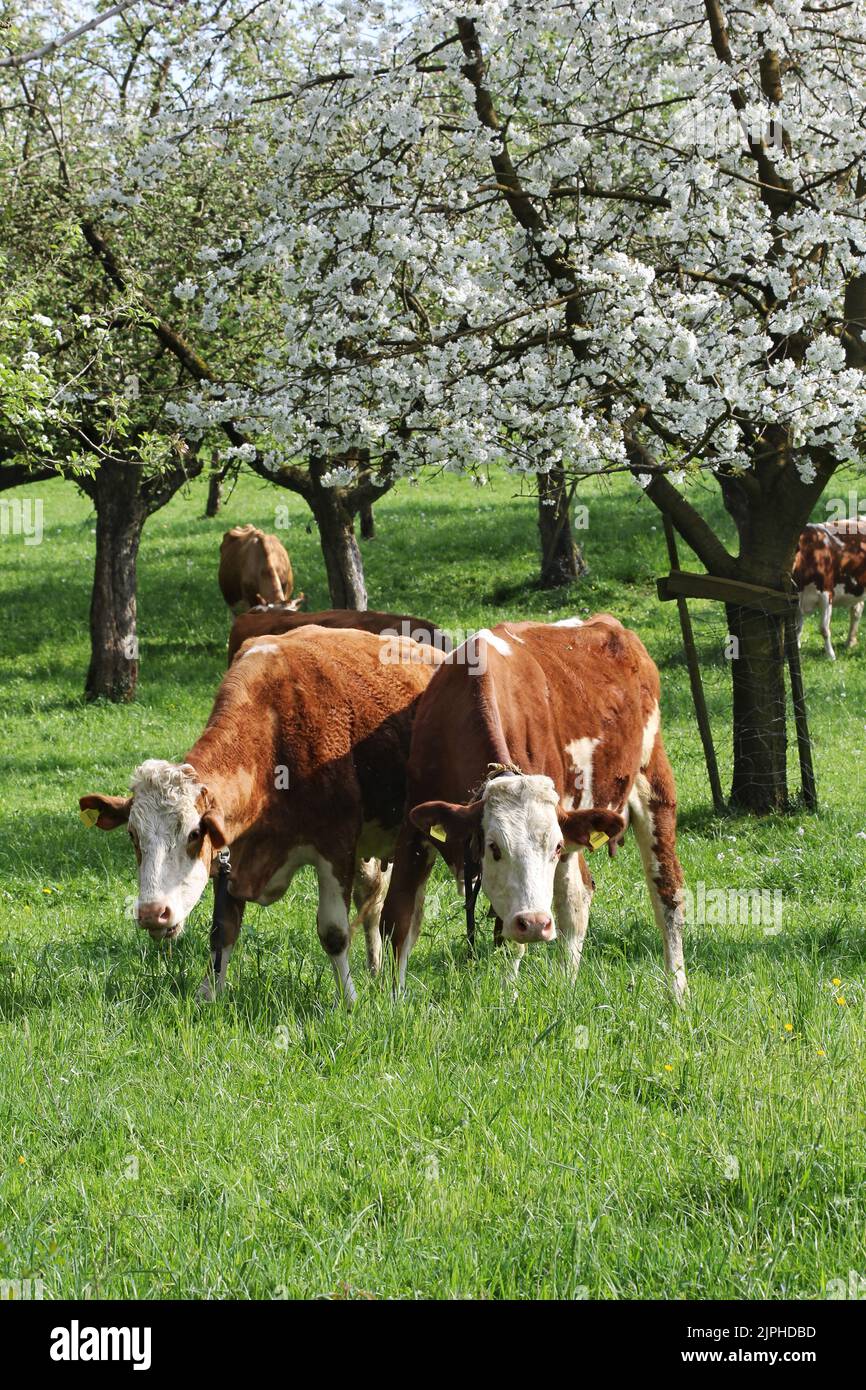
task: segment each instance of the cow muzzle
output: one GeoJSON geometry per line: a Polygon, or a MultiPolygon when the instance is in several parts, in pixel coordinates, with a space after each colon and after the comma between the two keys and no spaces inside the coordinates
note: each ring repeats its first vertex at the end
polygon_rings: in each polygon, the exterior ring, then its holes
{"type": "Polygon", "coordinates": [[[179,935],[183,927],[183,921],[176,918],[174,911],[170,903],[166,901],[155,901],[151,902],[140,902],[137,911],[138,924],[147,930],[154,941],[169,940],[179,935]]]}
{"type": "Polygon", "coordinates": [[[503,928],[503,937],[521,943],[551,942],[556,936],[556,929],[550,914],[542,912],[525,912],[515,915],[503,928]]]}

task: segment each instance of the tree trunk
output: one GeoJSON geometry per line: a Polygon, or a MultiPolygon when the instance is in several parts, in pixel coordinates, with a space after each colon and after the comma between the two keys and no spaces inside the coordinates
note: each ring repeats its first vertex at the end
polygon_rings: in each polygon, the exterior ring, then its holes
{"type": "Polygon", "coordinates": [[[359,509],[360,525],[361,535],[362,539],[369,540],[374,538],[376,533],[375,521],[372,506],[369,502],[362,502],[359,509]]]}
{"type": "Polygon", "coordinates": [[[223,472],[216,472],[211,474],[208,487],[208,495],[205,515],[209,518],[215,517],[219,512],[222,502],[223,472]]]}
{"type": "Polygon", "coordinates": [[[727,604],[729,634],[734,640],[731,661],[733,692],[733,774],[731,804],[736,809],[760,815],[788,810],[784,618],[727,604]]]}
{"type": "MultiPolygon", "coordinates": [[[[786,704],[786,663],[784,618],[727,605],[729,633],[737,641],[731,659],[733,694],[733,770],[731,806],[759,815],[788,810],[786,704]]],[[[751,475],[719,478],[725,506],[736,524],[740,546],[731,578],[775,589],[792,589],[791,572],[801,530],[833,470],[818,467],[811,482],[803,483],[790,460],[787,431],[767,428],[764,432],[751,475]]]]}
{"type": "Polygon", "coordinates": [[[361,554],[356,540],[353,517],[346,505],[339,488],[320,487],[316,481],[310,504],[316,521],[327,574],[331,603],[336,608],[367,610],[367,598],[361,554]]]}
{"type": "Polygon", "coordinates": [[[552,469],[549,473],[538,475],[539,498],[538,521],[541,546],[541,567],[540,584],[544,589],[568,585],[582,576],[586,571],[585,561],[573,538],[570,513],[571,498],[566,487],[565,476],[562,469],[552,469]]]}
{"type": "Polygon", "coordinates": [[[93,498],[96,509],[96,556],[90,615],[91,657],[85,688],[86,699],[91,700],[101,697],[120,702],[134,699],[138,675],[138,653],[136,616],[136,563],[141,533],[147,513],[140,495],[141,467],[110,460],[101,464],[94,477],[93,498]]]}

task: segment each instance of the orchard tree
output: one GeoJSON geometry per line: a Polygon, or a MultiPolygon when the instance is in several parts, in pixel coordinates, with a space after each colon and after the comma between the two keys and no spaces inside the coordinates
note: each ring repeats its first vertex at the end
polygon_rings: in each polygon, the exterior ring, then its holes
{"type": "MultiPolygon", "coordinates": [[[[243,29],[243,44],[231,32],[246,11],[216,3],[212,15],[160,3],[117,7],[107,19],[64,32],[65,5],[54,3],[8,27],[3,39],[17,50],[0,63],[0,178],[11,193],[0,209],[0,246],[8,286],[0,308],[0,487],[58,475],[72,477],[95,505],[96,551],[90,616],[91,658],[85,686],[87,698],[132,699],[138,674],[135,564],[146,519],[206,467],[225,431],[190,444],[167,408],[207,369],[170,319],[182,308],[188,272],[195,270],[215,222],[225,237],[243,226],[246,194],[258,171],[251,143],[228,151],[223,90],[253,58],[254,35],[243,29]],[[173,141],[162,142],[160,112],[164,100],[172,110],[173,141]],[[113,183],[123,168],[125,192],[113,183]]],[[[247,325],[238,309],[233,333],[225,335],[234,370],[244,370],[243,342],[259,353],[261,324],[247,325]]],[[[229,430],[235,449],[244,441],[229,430]]]]}
{"type": "MultiPolygon", "coordinates": [[[[261,190],[262,211],[232,265],[240,283],[254,269],[273,285],[283,328],[246,380],[219,381],[178,414],[192,432],[225,421],[274,443],[265,461],[277,474],[292,456],[316,459],[320,486],[404,476],[428,464],[483,475],[495,459],[533,480],[628,469],[713,575],[779,589],[788,578],[800,531],[835,468],[859,457],[863,442],[866,297],[866,202],[863,164],[866,79],[866,11],[861,5],[784,0],[726,11],[716,0],[623,6],[620,0],[555,4],[489,0],[458,16],[450,3],[389,7],[345,1],[307,6],[301,76],[286,90],[249,97],[271,113],[269,176],[261,190]],[[697,506],[689,480],[701,471],[715,479],[738,532],[740,550],[734,556],[697,506]]],[[[783,626],[781,618],[730,605],[727,620],[740,654],[731,664],[734,696],[734,804],[759,813],[787,807],[783,626]]],[[[198,288],[205,321],[225,292],[220,257],[198,288]]]]}
{"type": "MultiPolygon", "coordinates": [[[[244,378],[283,328],[272,311],[273,283],[267,268],[248,258],[239,267],[253,191],[259,188],[262,156],[278,154],[280,136],[268,108],[297,69],[294,34],[307,9],[219,0],[211,9],[172,3],[122,4],[64,32],[64,7],[60,0],[8,27],[5,40],[18,48],[0,63],[0,87],[9,86],[5,150],[17,187],[11,245],[26,262],[46,220],[58,216],[84,249],[78,268],[84,277],[102,276],[111,307],[104,322],[117,344],[125,327],[136,326],[136,358],[148,357],[140,337],[150,335],[150,362],[162,379],[146,395],[157,413],[146,417],[148,443],[160,426],[172,447],[185,430],[164,408],[192,382],[222,383],[244,378]],[[190,311],[203,271],[208,269],[209,303],[203,319],[190,311]],[[30,158],[36,144],[43,159],[30,158]]],[[[391,484],[386,468],[373,475],[361,454],[329,460],[313,453],[272,466],[278,441],[261,434],[251,443],[227,411],[220,421],[195,431],[196,457],[215,460],[207,514],[215,512],[222,478],[243,464],[307,500],[318,526],[332,600],[337,606],[366,607],[366,591],[353,522],[359,515],[364,536],[374,534],[372,504],[391,484]]],[[[119,549],[134,557],[146,510],[122,502],[124,490],[130,499],[136,473],[117,460],[90,489],[113,537],[120,515],[130,514],[131,533],[118,541],[119,549]]],[[[70,283],[52,308],[63,318],[82,296],[70,283]]],[[[103,387],[83,379],[80,365],[69,371],[79,390],[93,398],[103,387]]],[[[129,570],[120,555],[108,567],[116,576],[129,570]]],[[[164,502],[170,495],[165,468],[158,493],[164,502]]],[[[130,374],[128,363],[114,362],[119,379],[130,374]]],[[[133,376],[147,375],[147,364],[137,359],[133,376]]],[[[117,602],[128,613],[128,594],[117,602]]]]}

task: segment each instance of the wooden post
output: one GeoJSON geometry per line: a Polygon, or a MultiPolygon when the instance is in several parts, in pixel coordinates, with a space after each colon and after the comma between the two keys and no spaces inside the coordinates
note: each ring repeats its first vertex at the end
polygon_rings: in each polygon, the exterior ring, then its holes
{"type": "Polygon", "coordinates": [[[806,807],[811,810],[817,809],[817,792],[812,761],[811,742],[808,728],[807,713],[798,646],[795,615],[792,611],[785,619],[785,643],[790,677],[801,777],[802,794],[806,807]]]}
{"type": "MultiPolygon", "coordinates": [[[[713,804],[716,814],[726,814],[727,808],[721,785],[708,714],[690,617],[686,599],[680,596],[676,598],[688,671],[694,705],[708,773],[713,804]]],[[[669,516],[663,512],[663,521],[670,562],[672,570],[679,570],[676,540],[673,524],[669,516]]]]}

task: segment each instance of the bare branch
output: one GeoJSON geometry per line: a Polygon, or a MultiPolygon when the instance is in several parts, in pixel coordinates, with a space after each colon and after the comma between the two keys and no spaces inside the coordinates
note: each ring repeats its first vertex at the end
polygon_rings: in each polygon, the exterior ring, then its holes
{"type": "MultiPolygon", "coordinates": [[[[50,41],[38,48],[23,54],[10,56],[0,59],[0,68],[9,67],[20,67],[28,63],[38,60],[55,52],[84,34],[94,29],[110,19],[116,17],[137,4],[140,0],[122,0],[118,4],[83,23],[76,28],[50,41]]],[[[185,4],[187,0],[179,0],[180,4],[185,4]]]]}

